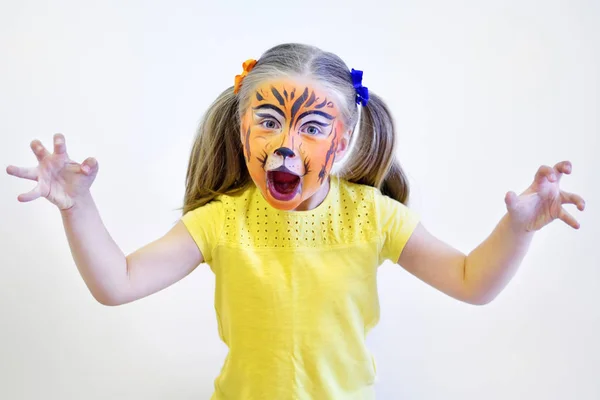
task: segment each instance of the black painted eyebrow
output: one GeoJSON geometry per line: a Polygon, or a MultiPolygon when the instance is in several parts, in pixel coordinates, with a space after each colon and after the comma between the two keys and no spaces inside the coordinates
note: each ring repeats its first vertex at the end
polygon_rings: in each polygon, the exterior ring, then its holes
{"type": "Polygon", "coordinates": [[[269,118],[274,118],[273,114],[269,113],[255,113],[255,115],[261,118],[266,118],[271,117],[269,118]]]}
{"type": "Polygon", "coordinates": [[[276,106],[271,104],[266,104],[253,108],[254,111],[258,111],[262,109],[268,109],[276,111],[279,114],[284,118],[285,118],[285,113],[280,109],[276,106]]]}
{"type": "MultiPolygon", "coordinates": [[[[309,110],[299,115],[294,125],[294,129],[302,119],[310,115],[318,115],[323,117],[331,121],[335,119],[333,116],[324,112],[316,110],[309,110]]],[[[312,121],[312,122],[325,127],[325,126],[329,126],[329,124],[324,124],[316,121],[312,121]]]]}
{"type": "Polygon", "coordinates": [[[307,111],[298,116],[298,117],[297,121],[309,115],[311,115],[315,114],[323,117],[329,120],[333,120],[336,118],[335,117],[327,113],[321,111],[315,110],[309,110],[311,111],[307,111]]]}
{"type": "Polygon", "coordinates": [[[310,124],[313,124],[318,125],[322,127],[327,127],[331,125],[332,124],[324,123],[323,123],[319,121],[311,121],[310,124]]]}

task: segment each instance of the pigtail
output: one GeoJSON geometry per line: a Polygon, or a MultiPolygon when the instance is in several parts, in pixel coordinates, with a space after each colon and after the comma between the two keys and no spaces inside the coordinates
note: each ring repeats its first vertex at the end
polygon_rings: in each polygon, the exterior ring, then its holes
{"type": "Polygon", "coordinates": [[[198,129],[189,160],[186,177],[183,210],[184,214],[211,201],[220,194],[230,194],[245,188],[251,180],[244,159],[242,146],[240,138],[240,123],[238,112],[239,100],[232,87],[224,91],[211,105],[203,117],[198,129]]]}
{"type": "Polygon", "coordinates": [[[389,110],[381,98],[370,92],[367,105],[362,107],[362,113],[359,125],[359,131],[348,160],[345,162],[343,177],[349,181],[374,187],[378,189],[384,194],[404,204],[408,201],[409,191],[408,180],[396,156],[396,141],[394,124],[389,110]]]}

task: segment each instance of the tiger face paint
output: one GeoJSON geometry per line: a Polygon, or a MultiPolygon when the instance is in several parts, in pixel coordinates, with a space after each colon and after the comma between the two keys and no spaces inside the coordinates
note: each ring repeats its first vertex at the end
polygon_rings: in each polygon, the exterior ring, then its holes
{"type": "Polygon", "coordinates": [[[283,79],[262,83],[251,94],[250,104],[241,121],[241,137],[246,163],[251,177],[269,204],[278,209],[289,210],[295,209],[308,200],[326,184],[336,156],[340,156],[346,149],[349,135],[345,133],[339,109],[336,104],[337,100],[313,83],[288,79],[283,79]]]}

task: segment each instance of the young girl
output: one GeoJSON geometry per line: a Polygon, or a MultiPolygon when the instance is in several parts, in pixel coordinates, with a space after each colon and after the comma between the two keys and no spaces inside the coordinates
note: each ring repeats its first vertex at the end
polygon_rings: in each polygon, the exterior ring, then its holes
{"type": "Polygon", "coordinates": [[[582,197],[559,189],[560,176],[571,173],[570,162],[540,167],[531,186],[520,195],[508,191],[505,200],[508,211],[488,238],[467,256],[435,238],[422,226],[416,213],[406,206],[409,192],[406,176],[397,161],[393,120],[384,102],[362,85],[362,71],[350,70],[338,56],[314,47],[297,44],[283,44],[270,49],[257,60],[245,61],[242,74],[215,100],[204,116],[189,159],[182,219],[161,238],[125,256],[104,227],[89,190],[98,172],[98,163],[90,157],[81,164],[69,160],[63,135],[55,134],[53,155],[36,139],[30,144],[40,164],[35,168],[7,167],[8,174],[39,182],[32,191],[17,198],[23,202],[45,197],[60,209],[73,258],[92,295],[102,304],[114,306],[138,300],[177,282],[205,261],[216,275],[215,305],[220,336],[230,350],[215,384],[213,399],[364,399],[374,398],[375,365],[365,343],[366,333],[378,323],[377,267],[386,260],[393,261],[435,288],[465,303],[483,305],[494,299],[514,275],[535,232],[557,218],[576,229],[580,226],[561,204],[576,204],[579,210],[585,209],[582,197]],[[337,173],[332,174],[332,166],[346,155],[337,173]]]}

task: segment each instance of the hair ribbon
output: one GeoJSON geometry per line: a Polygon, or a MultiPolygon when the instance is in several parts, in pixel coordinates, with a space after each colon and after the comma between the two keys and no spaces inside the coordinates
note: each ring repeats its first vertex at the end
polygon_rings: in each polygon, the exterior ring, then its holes
{"type": "Polygon", "coordinates": [[[369,95],[368,88],[362,85],[363,71],[359,70],[351,69],[351,76],[352,80],[356,93],[356,103],[366,107],[369,99],[369,95]]]}
{"type": "Polygon", "coordinates": [[[234,91],[235,95],[239,92],[243,80],[247,75],[253,69],[257,62],[256,60],[252,59],[248,59],[242,64],[243,70],[242,74],[238,75],[235,76],[234,91]]]}

